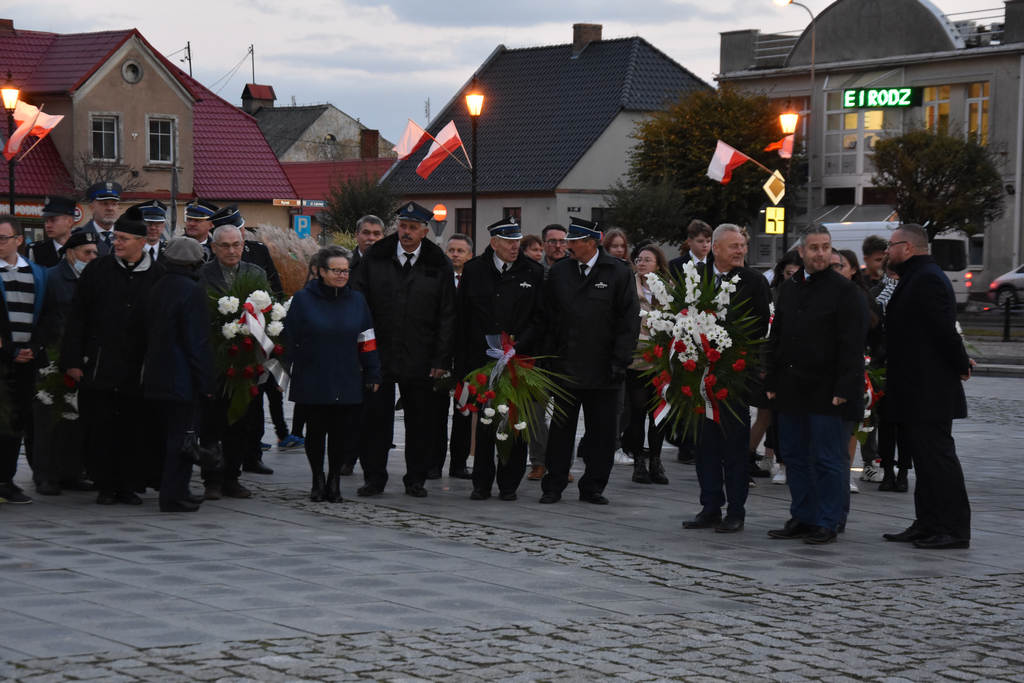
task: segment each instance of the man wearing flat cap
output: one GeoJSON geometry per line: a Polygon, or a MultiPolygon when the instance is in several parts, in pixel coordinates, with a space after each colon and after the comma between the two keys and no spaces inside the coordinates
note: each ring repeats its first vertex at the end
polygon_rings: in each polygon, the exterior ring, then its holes
{"type": "Polygon", "coordinates": [[[361,447],[365,485],[356,491],[361,496],[376,495],[384,491],[387,480],[387,457],[392,441],[396,384],[401,392],[406,432],[406,473],[403,479],[406,495],[423,498],[428,494],[424,486],[428,471],[439,448],[438,430],[434,424],[436,401],[433,384],[451,367],[456,325],[455,290],[452,266],[440,247],[427,238],[432,212],[413,201],[399,208],[397,231],[373,244],[361,261],[353,285],[364,294],[371,309],[384,378],[379,391],[367,395],[361,447]]]}
{"type": "Polygon", "coordinates": [[[568,377],[564,386],[570,398],[555,398],[555,415],[550,426],[546,456],[546,472],[543,478],[541,503],[558,503],[567,484],[579,413],[583,409],[586,432],[580,446],[580,456],[586,465],[585,473],[578,481],[580,501],[603,505],[610,501],[602,494],[612,469],[618,420],[619,392],[632,359],[639,332],[639,304],[632,272],[624,262],[605,253],[600,246],[601,233],[597,224],[572,216],[568,234],[570,257],[557,262],[550,268],[545,290],[549,326],[546,352],[557,357],[552,369],[568,377]]]}
{"type": "Polygon", "coordinates": [[[60,263],[60,249],[68,239],[75,221],[75,213],[76,209],[74,200],[66,197],[52,196],[46,198],[43,209],[45,239],[34,243],[28,247],[29,259],[45,268],[50,268],[60,263]]]}
{"type": "Polygon", "coordinates": [[[103,181],[91,185],[86,191],[86,198],[90,201],[93,214],[92,220],[83,227],[88,231],[95,232],[99,238],[98,249],[100,255],[104,256],[112,252],[113,242],[113,229],[119,213],[119,202],[123,189],[120,184],[112,181],[103,181]]]}
{"type": "Polygon", "coordinates": [[[97,503],[107,505],[120,503],[136,505],[142,502],[135,491],[145,486],[145,464],[137,455],[141,437],[139,431],[143,422],[141,377],[145,347],[145,318],[149,293],[164,269],[144,252],[146,225],[139,208],[131,207],[114,223],[113,252],[95,259],[82,273],[69,316],[61,348],[59,367],[80,384],[79,402],[82,419],[89,426],[86,441],[88,467],[99,490],[97,503]]]}
{"type": "Polygon", "coordinates": [[[185,226],[184,231],[186,235],[196,240],[204,250],[204,261],[208,262],[214,259],[210,238],[210,233],[214,227],[212,217],[221,209],[210,202],[197,198],[185,206],[185,226]]]}
{"type": "MultiPolygon", "coordinates": [[[[541,264],[520,253],[521,230],[514,218],[505,218],[489,226],[490,244],[481,255],[469,260],[464,267],[457,297],[459,329],[455,363],[456,376],[460,378],[491,361],[487,354],[489,347],[488,337],[501,336],[503,332],[513,337],[517,354],[536,355],[542,348],[544,331],[542,309],[543,301],[544,269],[541,264]]],[[[484,500],[492,496],[492,487],[496,479],[499,498],[506,501],[516,500],[517,489],[525,473],[527,443],[518,439],[513,440],[510,456],[503,462],[495,463],[495,435],[498,422],[484,424],[477,420],[471,500],[484,500]]]]}

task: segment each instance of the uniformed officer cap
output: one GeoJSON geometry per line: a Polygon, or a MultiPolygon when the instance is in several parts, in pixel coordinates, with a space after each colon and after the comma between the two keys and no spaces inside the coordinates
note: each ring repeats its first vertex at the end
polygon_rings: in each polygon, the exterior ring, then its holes
{"type": "Polygon", "coordinates": [[[119,200],[124,188],[118,182],[108,181],[103,181],[91,185],[86,191],[87,198],[91,201],[99,201],[111,199],[119,200]]]}
{"type": "Polygon", "coordinates": [[[433,218],[433,212],[425,207],[415,202],[408,202],[397,211],[397,216],[399,220],[405,220],[419,222],[427,225],[433,218]]]}
{"type": "Polygon", "coordinates": [[[165,222],[167,206],[158,200],[152,200],[148,202],[145,202],[135,205],[142,213],[144,221],[149,222],[165,222]]]}
{"type": "Polygon", "coordinates": [[[42,210],[43,217],[66,215],[74,216],[76,204],[74,200],[68,197],[56,196],[47,196],[44,201],[44,206],[42,210]]]}
{"type": "Polygon", "coordinates": [[[99,240],[98,234],[93,231],[88,231],[80,227],[72,230],[69,237],[60,249],[60,254],[62,257],[67,250],[88,244],[98,244],[99,240]]]}
{"type": "Polygon", "coordinates": [[[116,221],[113,228],[114,232],[120,232],[145,237],[147,233],[147,227],[141,211],[137,206],[130,206],[116,221]]]}
{"type": "Polygon", "coordinates": [[[225,225],[231,225],[241,229],[245,225],[245,221],[236,205],[228,205],[220,209],[210,218],[215,228],[225,225]]]}
{"type": "Polygon", "coordinates": [[[598,223],[589,221],[578,217],[570,217],[570,222],[566,240],[575,240],[589,238],[600,241],[602,238],[602,233],[598,228],[598,223]]]}
{"type": "Polygon", "coordinates": [[[507,239],[521,239],[523,236],[519,225],[514,217],[508,217],[494,223],[487,227],[489,232],[492,237],[497,237],[507,239]]]}
{"type": "Polygon", "coordinates": [[[205,200],[197,199],[185,206],[185,217],[198,220],[210,220],[213,215],[219,210],[219,207],[205,200]]]}

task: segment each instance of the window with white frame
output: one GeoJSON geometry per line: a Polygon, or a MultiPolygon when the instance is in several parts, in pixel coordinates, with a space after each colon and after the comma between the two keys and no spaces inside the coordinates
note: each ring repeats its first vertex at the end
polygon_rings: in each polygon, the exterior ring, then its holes
{"type": "Polygon", "coordinates": [[[170,163],[173,157],[174,131],[174,120],[167,118],[149,118],[148,123],[148,159],[150,163],[170,163]]]}
{"type": "Polygon", "coordinates": [[[872,173],[874,169],[871,162],[874,146],[886,132],[897,131],[901,128],[900,113],[896,110],[878,109],[868,110],[844,109],[842,105],[842,91],[826,93],[826,126],[824,151],[825,175],[855,175],[872,173]]]}
{"type": "Polygon", "coordinates": [[[926,129],[943,134],[948,134],[950,110],[950,85],[924,87],[923,103],[925,118],[924,122],[926,129]]]}
{"type": "Polygon", "coordinates": [[[114,115],[96,115],[91,118],[91,149],[92,159],[104,161],[115,161],[119,160],[118,129],[118,117],[114,115]]]}
{"type": "Polygon", "coordinates": [[[969,83],[967,92],[966,109],[967,124],[966,128],[968,140],[983,146],[987,145],[988,139],[989,109],[989,82],[969,83]]]}

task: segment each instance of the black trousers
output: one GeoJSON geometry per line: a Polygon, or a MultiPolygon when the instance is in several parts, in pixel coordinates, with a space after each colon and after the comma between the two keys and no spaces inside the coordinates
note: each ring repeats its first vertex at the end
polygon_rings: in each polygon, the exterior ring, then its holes
{"type": "Polygon", "coordinates": [[[231,425],[227,422],[228,399],[221,397],[203,400],[203,416],[201,428],[201,442],[205,445],[211,445],[218,442],[222,444],[225,466],[220,470],[202,469],[202,476],[205,484],[219,486],[226,482],[237,481],[240,475],[243,462],[258,459],[261,452],[260,445],[264,424],[261,418],[261,401],[255,399],[249,402],[246,413],[231,425]]]}
{"type": "Polygon", "coordinates": [[[901,454],[905,452],[909,454],[917,473],[917,479],[914,496],[917,525],[928,532],[949,534],[959,539],[970,539],[971,512],[962,470],[956,451],[952,432],[952,420],[933,422],[902,422],[897,425],[897,444],[901,454]]]}
{"type": "Polygon", "coordinates": [[[325,450],[328,458],[330,475],[337,474],[344,463],[352,461],[357,450],[354,435],[362,410],[362,404],[339,405],[301,404],[306,418],[305,451],[313,476],[323,474],[325,450]]]}
{"type": "Polygon", "coordinates": [[[476,429],[476,448],[474,454],[474,465],[472,475],[473,489],[489,492],[496,479],[499,493],[515,493],[525,474],[527,451],[527,443],[519,438],[511,440],[510,451],[506,460],[502,462],[496,451],[495,428],[497,421],[485,426],[478,421],[476,429]]]}
{"type": "Polygon", "coordinates": [[[750,428],[749,409],[745,406],[740,406],[739,419],[723,407],[719,424],[705,417],[702,421],[696,449],[696,469],[700,490],[700,500],[702,511],[712,514],[719,514],[723,505],[728,503],[727,516],[745,519],[745,503],[747,499],[749,486],[749,450],[750,428]]]}
{"type": "Polygon", "coordinates": [[[660,457],[664,438],[664,430],[654,424],[654,420],[648,411],[655,392],[650,383],[636,370],[628,369],[625,387],[628,419],[622,440],[622,449],[635,457],[639,456],[644,445],[645,426],[650,455],[660,457]]]}
{"type": "Polygon", "coordinates": [[[24,440],[28,463],[33,467],[33,422],[32,407],[35,390],[35,363],[12,363],[2,362],[0,366],[0,371],[4,376],[8,396],[7,405],[7,425],[0,425],[0,483],[11,482],[16,474],[17,464],[22,441],[24,440]]]}
{"type": "Polygon", "coordinates": [[[191,402],[165,401],[151,401],[150,404],[158,416],[159,434],[164,444],[159,496],[160,503],[167,503],[184,499],[188,495],[193,463],[189,458],[182,456],[182,449],[188,431],[196,429],[196,404],[191,402]]]}
{"type": "Polygon", "coordinates": [[[126,492],[144,489],[147,466],[147,457],[150,451],[144,447],[140,427],[143,423],[144,412],[142,396],[119,391],[111,391],[82,388],[79,393],[80,419],[86,420],[89,425],[86,456],[87,468],[100,492],[126,492]]]}
{"type": "Polygon", "coordinates": [[[87,425],[81,417],[73,421],[59,419],[52,406],[45,405],[35,400],[32,407],[33,413],[33,428],[35,435],[33,450],[33,477],[37,483],[46,482],[73,482],[81,478],[84,471],[84,445],[87,425]]]}
{"type": "Polygon", "coordinates": [[[405,448],[406,473],[403,479],[404,486],[421,485],[426,481],[426,475],[436,455],[437,428],[433,423],[436,413],[436,394],[429,379],[401,380],[385,380],[378,391],[369,393],[363,418],[361,463],[366,484],[382,490],[388,481],[387,460],[393,437],[395,394],[396,385],[401,392],[406,439],[405,448]]]}
{"type": "Polygon", "coordinates": [[[618,385],[610,388],[571,390],[568,398],[555,397],[555,411],[549,431],[545,465],[547,470],[541,482],[543,492],[561,493],[567,485],[580,409],[584,414],[585,434],[579,444],[579,455],[586,465],[584,475],[577,481],[581,494],[601,494],[606,487],[613,464],[620,406],[620,389],[618,385]]]}
{"type": "Polygon", "coordinates": [[[278,442],[288,436],[290,432],[284,414],[284,397],[273,377],[269,377],[260,387],[261,395],[259,399],[260,407],[259,419],[261,423],[265,422],[265,414],[263,410],[263,394],[266,397],[278,442]]]}
{"type": "Polygon", "coordinates": [[[468,459],[471,440],[470,436],[471,422],[471,415],[462,415],[458,410],[455,404],[455,399],[446,394],[437,394],[437,407],[436,426],[438,430],[438,441],[437,454],[432,464],[432,468],[443,469],[446,458],[449,458],[449,471],[464,469],[468,459]],[[449,440],[449,408],[451,412],[451,435],[449,440]]]}

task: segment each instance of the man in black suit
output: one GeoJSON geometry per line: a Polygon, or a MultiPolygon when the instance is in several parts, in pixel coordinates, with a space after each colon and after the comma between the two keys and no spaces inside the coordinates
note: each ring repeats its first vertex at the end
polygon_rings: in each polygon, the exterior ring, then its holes
{"type": "Polygon", "coordinates": [[[136,205],[142,213],[147,226],[146,244],[144,249],[154,261],[159,259],[166,242],[164,235],[166,227],[166,212],[167,206],[158,200],[152,200],[136,205]]]}
{"type": "Polygon", "coordinates": [[[549,430],[541,503],[557,503],[567,485],[579,412],[583,409],[586,431],[579,452],[587,467],[578,483],[581,501],[603,505],[609,502],[603,493],[613,465],[620,400],[619,393],[635,349],[639,333],[639,302],[633,274],[626,263],[607,254],[600,247],[601,233],[595,223],[572,216],[567,237],[572,257],[555,263],[549,271],[545,289],[548,317],[546,352],[556,357],[553,368],[567,377],[565,387],[569,398],[555,398],[555,414],[549,430]]]}
{"type": "Polygon", "coordinates": [[[61,249],[70,236],[75,220],[74,216],[76,209],[74,200],[66,197],[53,196],[46,199],[43,209],[45,239],[34,243],[28,247],[29,259],[45,268],[50,268],[57,265],[61,259],[61,249]]]}
{"type": "MultiPolygon", "coordinates": [[[[721,411],[719,424],[706,415],[702,420],[697,444],[696,465],[702,509],[694,519],[683,522],[683,527],[689,529],[714,527],[716,532],[729,533],[743,529],[748,488],[748,444],[750,431],[749,402],[752,392],[764,390],[759,382],[749,381],[743,403],[736,405],[737,417],[728,410],[721,411]],[[728,502],[727,515],[722,519],[721,507],[728,502]]],[[[758,321],[751,334],[756,340],[767,334],[770,311],[770,296],[767,280],[758,273],[743,266],[748,246],[740,228],[732,224],[722,224],[715,229],[712,240],[713,263],[712,274],[719,288],[736,277],[735,289],[730,296],[727,320],[735,321],[749,314],[758,321]]],[[[747,377],[752,380],[760,369],[752,362],[747,377]]]]}
{"type": "Polygon", "coordinates": [[[91,185],[86,191],[86,197],[90,201],[93,214],[92,220],[83,227],[87,231],[94,232],[99,237],[98,246],[99,255],[104,256],[113,252],[114,225],[119,213],[119,203],[123,187],[118,183],[111,181],[103,181],[91,185]]]}
{"type": "Polygon", "coordinates": [[[965,396],[961,382],[970,378],[972,365],[956,327],[956,301],[950,282],[928,251],[928,238],[925,230],[916,224],[906,224],[893,232],[887,250],[890,266],[901,276],[886,309],[887,372],[885,418],[898,424],[897,443],[900,453],[909,453],[918,475],[914,494],[916,519],[910,527],[901,533],[883,535],[889,541],[913,542],[916,547],[930,549],[969,548],[971,512],[962,471],[951,432],[952,420],[967,417],[965,396]]]}

